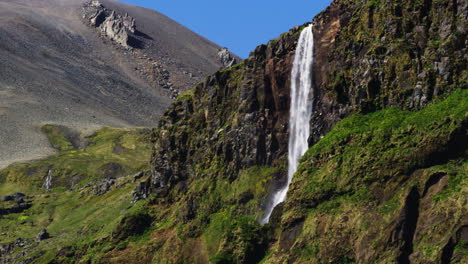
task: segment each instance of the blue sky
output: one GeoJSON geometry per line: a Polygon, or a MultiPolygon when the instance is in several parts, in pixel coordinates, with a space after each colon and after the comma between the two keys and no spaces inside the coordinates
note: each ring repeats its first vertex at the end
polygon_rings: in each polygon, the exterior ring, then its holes
{"type": "Polygon", "coordinates": [[[312,20],[314,16],[330,4],[331,0],[232,0],[228,1],[216,0],[120,0],[124,2],[153,9],[169,17],[199,34],[222,46],[226,47],[238,55],[244,58],[258,45],[264,43],[295,26],[312,20]]]}

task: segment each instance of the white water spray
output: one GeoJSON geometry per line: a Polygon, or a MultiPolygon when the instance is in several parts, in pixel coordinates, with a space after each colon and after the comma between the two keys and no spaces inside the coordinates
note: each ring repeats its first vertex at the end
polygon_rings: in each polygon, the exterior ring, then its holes
{"type": "Polygon", "coordinates": [[[289,125],[288,167],[288,174],[287,183],[273,195],[272,201],[267,210],[264,217],[260,223],[267,223],[274,208],[286,199],[287,192],[290,184],[299,164],[300,159],[308,149],[308,140],[310,133],[310,126],[309,124],[312,112],[312,104],[310,96],[312,88],[312,73],[314,41],[312,27],[312,25],[310,25],[302,31],[297,46],[291,76],[291,99],[289,125]]]}
{"type": "Polygon", "coordinates": [[[42,186],[44,188],[47,190],[50,190],[52,186],[52,181],[51,183],[52,177],[52,170],[50,169],[49,168],[48,173],[46,177],[42,186]]]}

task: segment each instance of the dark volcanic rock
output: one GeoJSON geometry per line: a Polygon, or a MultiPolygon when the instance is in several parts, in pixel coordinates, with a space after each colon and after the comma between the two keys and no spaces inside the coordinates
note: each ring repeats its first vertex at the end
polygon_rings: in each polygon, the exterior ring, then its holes
{"type": "Polygon", "coordinates": [[[162,120],[156,133],[152,164],[153,169],[150,183],[142,183],[135,194],[153,192],[164,193],[170,187],[181,181],[193,177],[188,172],[194,170],[196,166],[209,167],[215,158],[224,164],[224,177],[234,180],[241,169],[257,166],[267,166],[283,164],[283,157],[287,150],[287,125],[289,106],[289,93],[291,64],[295,49],[299,28],[296,28],[265,45],[259,47],[242,63],[237,66],[218,72],[198,85],[186,96],[182,95],[169,109],[162,120]]]}
{"type": "Polygon", "coordinates": [[[93,187],[93,191],[95,195],[100,196],[98,195],[103,195],[109,191],[110,191],[111,187],[115,185],[115,179],[113,178],[106,178],[98,183],[93,187]]]}
{"type": "Polygon", "coordinates": [[[50,238],[50,236],[46,229],[42,229],[36,237],[36,241],[38,241],[39,242],[44,240],[50,238]]]}
{"type": "Polygon", "coordinates": [[[10,201],[14,200],[14,197],[10,195],[7,195],[2,197],[2,201],[10,201]]]}
{"type": "Polygon", "coordinates": [[[360,0],[349,1],[335,0],[329,7],[314,19],[315,53],[314,74],[315,110],[311,126],[311,144],[318,141],[325,134],[340,120],[349,115],[360,111],[370,112],[390,106],[414,110],[424,108],[433,98],[449,92],[456,88],[466,87],[466,39],[466,14],[468,7],[467,1],[424,1],[424,4],[416,4],[412,1],[376,1],[372,2],[360,0]],[[395,9],[389,7],[393,5],[395,9]]]}
{"type": "MultiPolygon", "coordinates": [[[[447,119],[417,132],[411,124],[397,135],[388,135],[371,149],[366,148],[379,134],[370,127],[356,137],[346,134],[355,124],[339,128],[347,137],[314,156],[310,156],[301,166],[302,178],[293,184],[286,201],[276,210],[272,220],[274,252],[265,263],[411,263],[425,263],[426,259],[441,260],[441,234],[452,234],[463,223],[459,207],[445,204],[447,210],[459,217],[454,220],[436,210],[435,198],[447,185],[437,176],[425,182],[432,165],[443,164],[450,158],[460,158],[463,152],[452,145],[451,141],[466,142],[466,122],[447,119]],[[429,232],[432,240],[437,240],[437,256],[424,256],[424,250],[418,247],[424,232],[429,232]],[[358,156],[339,156],[349,146],[365,151],[358,156]],[[351,209],[339,206],[354,199],[367,201],[351,209]],[[394,210],[386,215],[380,211],[389,210],[382,203],[390,203],[394,210]],[[441,132],[443,128],[451,128],[443,135],[431,134],[432,129],[441,132]],[[432,184],[439,180],[441,189],[430,191],[432,184]],[[409,143],[412,136],[421,136],[420,142],[409,143]],[[310,178],[323,168],[328,169],[316,178],[310,178]],[[401,192],[394,202],[389,199],[397,192],[401,192]],[[443,226],[440,219],[450,222],[450,226],[443,226]],[[429,223],[442,227],[432,230],[429,223]],[[380,152],[387,155],[379,159],[380,152]],[[345,214],[339,210],[350,209],[345,214]],[[400,154],[405,160],[398,160],[400,154]]],[[[154,133],[154,145],[151,162],[151,179],[140,183],[135,193],[136,198],[156,195],[156,202],[164,204],[178,203],[180,211],[177,215],[187,228],[182,234],[192,237],[203,235],[204,223],[219,216],[256,215],[263,205],[249,203],[266,197],[237,192],[232,204],[221,199],[226,195],[216,187],[226,182],[235,183],[242,177],[241,172],[254,167],[286,167],[288,135],[290,73],[298,36],[304,27],[297,27],[278,38],[256,48],[246,60],[230,68],[219,71],[176,100],[166,112],[154,133]],[[176,188],[181,182],[188,186],[189,191],[176,188]]],[[[314,113],[311,119],[310,146],[315,145],[340,121],[353,114],[360,116],[391,107],[413,111],[421,110],[436,98],[440,100],[458,88],[467,88],[465,35],[467,4],[459,1],[389,1],[337,0],[314,19],[315,50],[313,100],[314,113]]],[[[280,177],[263,179],[272,186],[261,190],[273,192],[286,175],[283,169],[280,177]]],[[[227,255],[217,256],[229,264],[233,245],[226,242],[227,255]]],[[[452,258],[453,241],[446,246],[444,258],[452,258]]]]}

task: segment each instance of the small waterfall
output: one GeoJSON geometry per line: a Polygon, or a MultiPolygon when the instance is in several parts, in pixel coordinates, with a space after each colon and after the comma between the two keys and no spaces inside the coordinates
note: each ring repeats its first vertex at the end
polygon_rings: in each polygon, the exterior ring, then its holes
{"type": "Polygon", "coordinates": [[[46,190],[50,190],[52,186],[52,170],[50,169],[49,168],[48,173],[46,177],[42,186],[42,188],[45,188],[46,190]]]}
{"type": "Polygon", "coordinates": [[[289,131],[288,162],[288,174],[287,183],[273,195],[272,200],[261,223],[267,223],[274,208],[280,203],[285,201],[287,192],[290,184],[299,164],[300,159],[308,149],[308,140],[310,133],[310,126],[309,124],[312,112],[312,104],[310,96],[312,88],[312,73],[314,41],[312,27],[312,25],[310,25],[302,31],[297,46],[291,76],[291,103],[290,108],[289,131]]]}

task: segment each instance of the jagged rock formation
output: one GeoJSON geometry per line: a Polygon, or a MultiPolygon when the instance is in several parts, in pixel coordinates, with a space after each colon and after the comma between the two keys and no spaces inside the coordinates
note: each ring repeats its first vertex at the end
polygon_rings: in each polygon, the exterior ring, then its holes
{"type": "Polygon", "coordinates": [[[136,30],[135,19],[126,13],[123,17],[114,11],[106,8],[98,1],[91,1],[84,4],[83,9],[83,18],[92,26],[99,28],[102,34],[108,38],[116,42],[126,48],[134,47],[135,43],[132,43],[130,34],[135,34],[136,30]]]}
{"type": "MultiPolygon", "coordinates": [[[[129,16],[127,12],[120,14],[115,10],[107,7],[112,6],[112,2],[105,2],[105,5],[99,1],[88,1],[83,6],[83,15],[84,23],[92,27],[97,28],[100,35],[105,39],[109,39],[125,49],[137,49],[137,51],[133,51],[132,55],[138,61],[138,65],[135,69],[144,78],[153,85],[163,89],[168,93],[171,99],[175,99],[180,93],[186,91],[189,87],[183,87],[180,82],[183,80],[192,86],[201,81],[199,69],[196,73],[193,69],[180,68],[181,63],[165,55],[162,60],[155,57],[146,51],[154,49],[152,41],[159,42],[144,33],[137,30],[135,18],[129,16]],[[174,66],[176,67],[179,72],[174,72],[174,66]]],[[[232,53],[226,48],[219,48],[216,54],[216,64],[220,65],[217,69],[229,67],[241,61],[241,59],[232,53]]]]}
{"type": "Polygon", "coordinates": [[[2,208],[0,208],[0,218],[4,215],[12,214],[16,213],[20,213],[26,210],[31,207],[31,202],[27,200],[24,199],[26,199],[26,195],[22,193],[17,192],[12,195],[7,195],[2,197],[2,208]]]}
{"type": "Polygon", "coordinates": [[[41,229],[41,230],[37,236],[36,238],[37,242],[40,242],[49,238],[50,238],[50,234],[48,233],[46,229],[41,229]]]}
{"type": "Polygon", "coordinates": [[[227,48],[223,48],[218,51],[218,57],[224,68],[226,68],[231,67],[237,63],[238,63],[238,60],[231,54],[227,48]]]}

